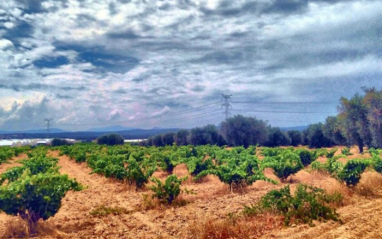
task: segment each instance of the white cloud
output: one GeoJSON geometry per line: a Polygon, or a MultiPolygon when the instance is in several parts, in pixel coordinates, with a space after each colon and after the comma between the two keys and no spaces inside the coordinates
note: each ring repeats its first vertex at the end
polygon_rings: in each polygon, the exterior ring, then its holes
{"type": "Polygon", "coordinates": [[[6,39],[0,39],[0,50],[4,50],[6,49],[14,46],[12,42],[6,39]]]}
{"type": "MultiPolygon", "coordinates": [[[[3,77],[0,82],[1,91],[7,100],[5,109],[9,110],[15,100],[24,106],[34,94],[40,94],[50,100],[46,105],[54,112],[58,123],[81,124],[85,122],[95,124],[113,122],[119,119],[129,119],[125,123],[140,126],[159,126],[167,120],[166,113],[219,101],[220,93],[231,93],[236,97],[255,99],[283,98],[304,101],[307,96],[299,97],[294,94],[294,81],[316,82],[317,78],[330,81],[337,77],[350,77],[369,74],[381,74],[381,48],[380,41],[381,3],[377,1],[362,1],[310,2],[308,7],[291,13],[287,11],[260,12],[272,1],[201,1],[132,1],[125,3],[114,1],[69,0],[64,2],[50,0],[42,2],[42,12],[25,14],[26,6],[17,1],[5,1],[0,4],[0,19],[9,27],[0,31],[4,39],[0,40],[0,69],[3,77]],[[52,62],[52,66],[36,66],[36,60],[52,62]],[[163,116],[153,121],[140,121],[139,118],[155,117],[163,116]],[[25,100],[20,95],[28,96],[25,100]],[[31,86],[29,90],[23,88],[31,86]]],[[[377,80],[370,83],[379,86],[377,80]]]]}

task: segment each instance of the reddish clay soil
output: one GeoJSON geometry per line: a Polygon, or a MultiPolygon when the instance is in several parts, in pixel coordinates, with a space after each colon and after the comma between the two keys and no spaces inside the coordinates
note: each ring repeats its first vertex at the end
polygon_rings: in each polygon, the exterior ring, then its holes
{"type": "MultiPolygon", "coordinates": [[[[193,191],[197,194],[182,194],[177,206],[170,207],[154,205],[150,210],[147,201],[151,201],[151,191],[147,189],[137,191],[118,181],[108,179],[96,174],[91,174],[91,169],[84,164],[79,164],[65,156],[59,156],[57,152],[50,152],[52,156],[59,158],[60,172],[74,178],[87,188],[78,192],[68,192],[62,202],[62,207],[55,216],[40,224],[54,228],[54,232],[46,232],[39,236],[43,238],[190,238],[201,238],[191,232],[202,231],[206,221],[211,222],[227,219],[227,214],[240,212],[244,206],[256,202],[263,195],[272,189],[281,188],[287,184],[282,183],[275,185],[262,181],[258,181],[248,188],[231,193],[226,186],[213,176],[209,176],[201,182],[196,183],[191,180],[187,180],[183,187],[193,191]],[[89,213],[101,206],[124,208],[123,212],[119,215],[93,216],[89,213]],[[145,204],[145,194],[147,199],[145,204]]],[[[289,179],[292,190],[299,182],[320,187],[332,192],[339,191],[345,196],[345,204],[336,210],[340,215],[342,222],[314,222],[315,226],[311,227],[304,225],[293,225],[289,228],[278,225],[273,227],[266,224],[278,222],[268,217],[261,235],[255,233],[248,238],[374,238],[382,238],[382,184],[382,176],[373,172],[366,172],[357,188],[350,190],[327,175],[305,169],[289,179]]],[[[6,228],[6,224],[18,219],[0,212],[0,236],[6,228]]],[[[178,165],[173,172],[180,177],[188,175],[185,165],[178,165]]],[[[0,164],[0,173],[16,163],[13,159],[12,164],[0,164]]],[[[154,176],[164,179],[167,174],[163,172],[156,172],[154,176]]],[[[272,170],[266,169],[266,175],[275,179],[272,170]]]]}

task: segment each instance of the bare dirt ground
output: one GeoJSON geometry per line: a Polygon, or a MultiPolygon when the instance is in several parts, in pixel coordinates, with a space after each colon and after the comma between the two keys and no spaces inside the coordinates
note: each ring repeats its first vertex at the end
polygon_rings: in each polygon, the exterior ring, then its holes
{"type": "MultiPolygon", "coordinates": [[[[62,206],[57,215],[40,224],[47,224],[56,229],[54,233],[47,233],[40,237],[47,238],[187,238],[199,238],[190,232],[195,231],[195,227],[202,228],[205,221],[217,221],[221,219],[226,219],[228,214],[240,212],[244,206],[255,202],[263,195],[272,189],[284,187],[286,184],[273,185],[266,182],[260,181],[240,192],[230,193],[225,185],[213,176],[208,176],[203,182],[197,183],[187,180],[184,186],[189,190],[194,190],[196,194],[181,196],[185,205],[147,209],[149,200],[144,201],[144,197],[150,199],[151,191],[146,189],[137,192],[123,183],[105,178],[96,174],[91,174],[91,170],[84,164],[79,164],[65,156],[59,156],[57,152],[51,152],[51,155],[59,158],[60,172],[76,179],[87,188],[78,192],[68,192],[62,202],[62,206]],[[89,213],[101,206],[124,208],[123,212],[119,215],[93,216],[89,213]]],[[[361,181],[358,191],[348,189],[337,181],[324,174],[303,170],[289,180],[293,187],[300,182],[320,187],[332,192],[339,191],[345,196],[345,205],[337,209],[342,222],[315,222],[316,227],[310,227],[306,225],[294,225],[288,228],[284,227],[266,228],[262,236],[254,234],[250,238],[382,238],[382,190],[382,176],[368,171],[361,181]]],[[[7,223],[17,218],[0,213],[0,236],[7,223]]],[[[178,165],[173,172],[179,176],[187,175],[186,165],[178,165]]],[[[15,160],[10,164],[0,164],[0,173],[11,166],[15,166],[15,160]]],[[[155,177],[166,178],[166,172],[156,172],[155,177]]],[[[271,170],[266,170],[266,175],[275,178],[271,170]]]]}

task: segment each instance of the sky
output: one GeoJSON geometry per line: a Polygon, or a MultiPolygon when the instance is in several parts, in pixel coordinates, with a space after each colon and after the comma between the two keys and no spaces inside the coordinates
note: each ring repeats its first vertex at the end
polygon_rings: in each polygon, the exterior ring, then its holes
{"type": "Polygon", "coordinates": [[[382,88],[382,1],[364,0],[171,0],[162,1],[138,0],[8,0],[0,2],[0,130],[23,130],[44,128],[44,119],[52,119],[52,127],[76,131],[115,125],[136,128],[170,127],[187,128],[209,124],[218,124],[225,119],[222,93],[230,96],[230,116],[240,114],[268,121],[273,126],[300,126],[324,121],[327,116],[336,115],[340,97],[351,97],[357,93],[362,93],[361,86],[382,88]]]}

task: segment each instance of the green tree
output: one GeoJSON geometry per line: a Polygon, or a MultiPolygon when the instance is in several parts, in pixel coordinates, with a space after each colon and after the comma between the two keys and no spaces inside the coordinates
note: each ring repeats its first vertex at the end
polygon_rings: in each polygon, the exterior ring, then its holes
{"type": "Polygon", "coordinates": [[[291,145],[293,146],[297,146],[303,143],[303,137],[301,132],[297,130],[291,130],[287,132],[287,133],[291,140],[291,145]]]}
{"type": "Polygon", "coordinates": [[[340,105],[338,109],[340,113],[339,115],[340,119],[342,119],[344,123],[344,129],[346,137],[353,143],[357,144],[360,152],[362,154],[364,145],[371,145],[371,135],[367,118],[367,113],[368,113],[366,104],[363,101],[363,97],[358,94],[349,99],[342,97],[340,100],[340,105]]]}
{"type": "Polygon", "coordinates": [[[266,122],[250,117],[245,117],[241,115],[236,115],[233,117],[229,118],[221,123],[221,133],[223,137],[229,146],[244,146],[246,149],[249,145],[264,144],[267,139],[267,135],[268,131],[266,122]]]}
{"type": "Polygon", "coordinates": [[[115,145],[123,145],[124,143],[124,139],[121,135],[117,134],[106,134],[108,135],[104,135],[96,139],[98,144],[115,145]]]}
{"type": "Polygon", "coordinates": [[[161,135],[161,140],[164,146],[165,145],[171,145],[169,146],[173,145],[174,141],[175,143],[175,138],[176,134],[171,132],[167,133],[161,135]]]}
{"type": "Polygon", "coordinates": [[[175,139],[176,144],[179,146],[186,145],[188,144],[187,139],[188,135],[189,137],[190,132],[187,130],[181,130],[177,132],[175,139]]]}
{"type": "Polygon", "coordinates": [[[269,127],[268,130],[268,138],[265,144],[266,146],[271,147],[284,146],[291,145],[291,140],[287,133],[281,130],[280,128],[276,127],[269,127]]]}
{"type": "Polygon", "coordinates": [[[309,147],[314,148],[329,147],[333,145],[333,143],[330,139],[326,138],[323,132],[323,125],[322,123],[319,123],[315,124],[309,125],[307,129],[303,131],[306,136],[306,140],[309,147]]]}
{"type": "Polygon", "coordinates": [[[191,129],[188,142],[194,145],[205,145],[209,144],[213,145],[218,143],[218,137],[219,135],[216,126],[212,125],[208,125],[203,127],[198,127],[191,129]]]}
{"type": "Polygon", "coordinates": [[[53,146],[57,146],[68,145],[70,144],[67,140],[58,138],[54,138],[51,142],[52,147],[53,146]]]}
{"type": "Polygon", "coordinates": [[[328,118],[327,116],[325,123],[322,128],[324,137],[328,138],[332,141],[337,145],[348,145],[347,139],[346,138],[343,133],[342,126],[340,119],[336,116],[329,116],[328,118]]]}
{"type": "Polygon", "coordinates": [[[364,89],[365,93],[366,93],[364,97],[363,102],[366,106],[368,112],[367,113],[367,118],[372,141],[371,144],[374,147],[378,148],[382,148],[382,91],[378,91],[374,88],[369,88],[371,89],[364,89]]]}

